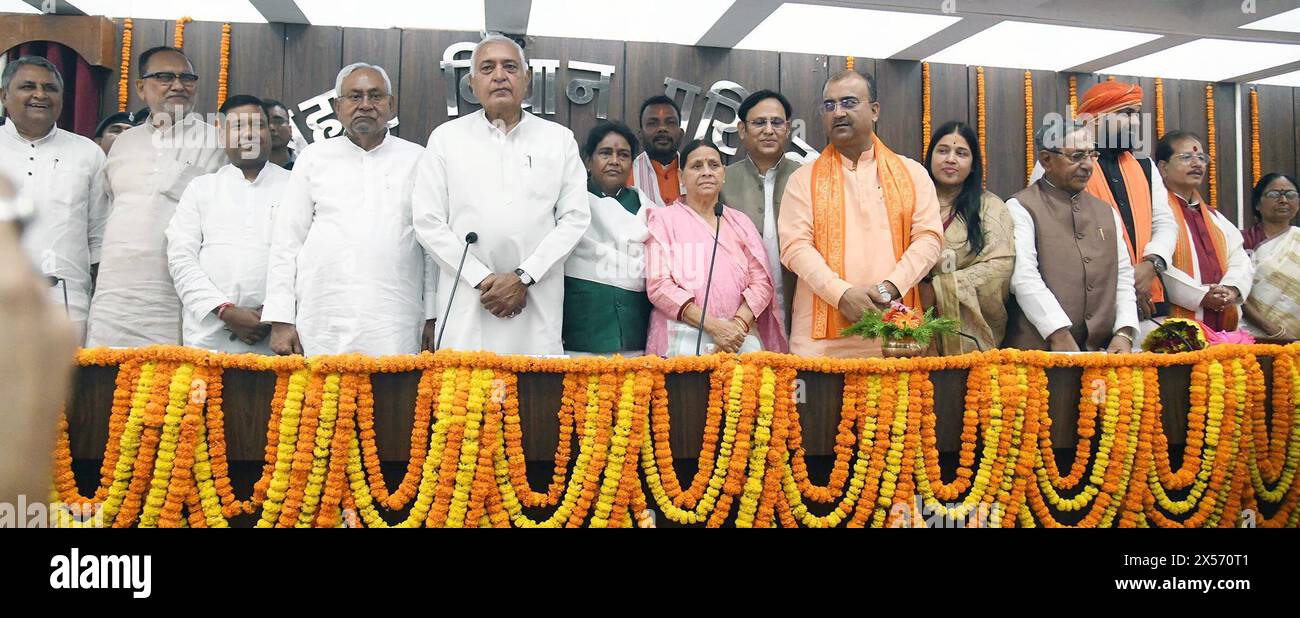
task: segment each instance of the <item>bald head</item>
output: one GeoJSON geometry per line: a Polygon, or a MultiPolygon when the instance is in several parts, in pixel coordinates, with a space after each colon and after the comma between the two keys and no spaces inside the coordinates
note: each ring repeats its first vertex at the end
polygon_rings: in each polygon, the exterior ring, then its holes
{"type": "Polygon", "coordinates": [[[832,74],[826,81],[823,88],[823,95],[825,95],[827,89],[833,84],[845,82],[860,82],[866,84],[871,98],[866,102],[871,102],[878,101],[878,95],[876,83],[874,77],[869,74],[863,74],[851,69],[845,69],[832,74]]]}

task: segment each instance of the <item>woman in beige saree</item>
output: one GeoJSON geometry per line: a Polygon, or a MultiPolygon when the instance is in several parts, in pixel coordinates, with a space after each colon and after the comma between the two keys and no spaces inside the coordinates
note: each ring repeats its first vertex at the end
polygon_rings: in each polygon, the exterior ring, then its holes
{"type": "Polygon", "coordinates": [[[977,136],[972,128],[961,122],[949,122],[939,127],[931,138],[925,163],[935,183],[944,224],[944,247],[939,261],[920,287],[925,308],[933,307],[937,315],[959,320],[959,334],[948,334],[935,338],[936,353],[947,355],[997,348],[1001,343],[1006,329],[1009,284],[1015,261],[1013,224],[1003,200],[981,188],[982,164],[977,136]]]}

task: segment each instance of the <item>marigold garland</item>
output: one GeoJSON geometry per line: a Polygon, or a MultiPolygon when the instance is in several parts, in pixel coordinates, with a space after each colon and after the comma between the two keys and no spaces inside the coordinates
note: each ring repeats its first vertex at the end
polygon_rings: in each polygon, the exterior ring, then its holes
{"type": "Polygon", "coordinates": [[[177,20],[174,27],[173,42],[173,47],[179,49],[183,49],[185,26],[194,20],[191,17],[185,16],[177,20]]]}
{"type": "Polygon", "coordinates": [[[1033,144],[1034,123],[1033,82],[1031,71],[1026,70],[1024,74],[1025,125],[1026,171],[1026,184],[1032,176],[1035,160],[1035,156],[1033,144]]]}
{"type": "MultiPolygon", "coordinates": [[[[980,145],[981,160],[987,160],[985,143],[987,143],[986,133],[987,127],[986,107],[985,84],[984,67],[981,66],[976,68],[977,80],[977,126],[980,145]]],[[[987,166],[982,169],[981,187],[987,187],[987,166]]]]}
{"type": "Polygon", "coordinates": [[[1164,135],[1165,124],[1164,103],[1164,95],[1163,82],[1162,78],[1156,77],[1154,83],[1155,126],[1156,138],[1158,139],[1164,135]]]}
{"type": "Polygon", "coordinates": [[[220,61],[218,77],[217,98],[217,102],[224,102],[227,97],[230,60],[231,28],[229,22],[222,25],[222,34],[220,46],[220,61]]]}
{"type": "Polygon", "coordinates": [[[556,361],[458,353],[377,359],[354,356],[305,359],[221,355],[177,348],[82,351],[82,364],[120,366],[99,488],[90,499],[77,493],[65,423],[55,446],[57,524],[70,527],[94,525],[88,514],[115,526],[228,527],[230,516],[261,509],[257,526],[389,526],[382,512],[412,508],[399,526],[649,526],[647,505],[674,523],[749,527],[919,526],[936,516],[965,526],[1203,527],[1239,525],[1244,509],[1252,509],[1260,527],[1295,526],[1298,522],[1300,451],[1300,345],[1284,346],[1222,346],[1183,355],[1060,355],[1004,350],[944,358],[835,360],[761,354],[696,358],[556,361]],[[228,478],[221,375],[227,367],[278,373],[263,477],[247,502],[235,497],[228,478]],[[390,496],[369,472],[379,458],[373,435],[374,404],[370,373],[420,371],[421,377],[411,455],[426,454],[390,496]],[[544,493],[530,489],[524,465],[516,375],[528,371],[564,372],[566,388],[557,416],[564,438],[556,449],[554,474],[544,493]],[[665,374],[708,371],[711,388],[696,496],[672,481],[665,374]],[[830,480],[815,486],[807,474],[794,381],[800,370],[842,372],[846,375],[830,480]],[[1048,412],[1046,369],[1081,366],[1083,373],[1074,458],[1065,477],[1056,467],[1048,412]],[[931,371],[969,368],[957,465],[948,482],[939,464],[931,371]],[[1172,471],[1162,421],[1158,367],[1192,364],[1191,403],[1183,465],[1172,471]],[[1273,356],[1274,390],[1268,393],[1258,355],[1273,356]],[[827,515],[814,515],[805,500],[831,504],[827,515]],[[548,509],[541,520],[530,519],[524,508],[548,509]]]}
{"type": "Polygon", "coordinates": [[[928,62],[922,62],[921,66],[922,74],[922,125],[921,138],[922,140],[921,151],[924,152],[928,149],[932,131],[931,90],[931,70],[928,62]]]}
{"type": "Polygon", "coordinates": [[[125,112],[128,106],[129,92],[129,84],[131,57],[133,37],[133,20],[127,17],[124,21],[118,87],[118,112],[125,112]]]}
{"type": "Polygon", "coordinates": [[[1251,165],[1252,175],[1251,186],[1257,184],[1262,175],[1259,102],[1257,89],[1252,87],[1249,94],[1250,104],[1251,139],[1251,165]]]}
{"type": "Polygon", "coordinates": [[[1207,83],[1205,88],[1207,124],[1207,154],[1209,158],[1207,173],[1209,180],[1209,193],[1208,197],[1209,205],[1213,208],[1218,208],[1217,133],[1217,128],[1215,112],[1214,89],[1213,83],[1207,83]]]}
{"type": "Polygon", "coordinates": [[[1074,119],[1078,106],[1077,83],[1077,76],[1073,74],[1069,76],[1068,82],[1069,118],[1074,119]]]}

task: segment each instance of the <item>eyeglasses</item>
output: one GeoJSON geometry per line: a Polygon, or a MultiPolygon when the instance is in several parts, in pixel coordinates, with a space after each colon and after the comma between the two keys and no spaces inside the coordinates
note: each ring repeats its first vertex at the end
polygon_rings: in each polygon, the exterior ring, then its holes
{"type": "Polygon", "coordinates": [[[193,86],[199,78],[197,74],[189,73],[155,72],[143,76],[143,79],[155,79],[160,83],[166,85],[171,85],[178,77],[184,86],[193,86]]]}
{"type": "Polygon", "coordinates": [[[1296,190],[1270,190],[1265,193],[1264,196],[1270,199],[1280,199],[1284,198],[1287,200],[1296,200],[1300,197],[1300,193],[1296,190]]]}
{"type": "Polygon", "coordinates": [[[856,108],[863,103],[858,97],[844,97],[838,101],[830,100],[823,101],[822,106],[823,113],[834,113],[837,107],[848,111],[856,108]]]}
{"type": "Polygon", "coordinates": [[[367,99],[371,102],[378,103],[389,98],[389,94],[380,92],[364,93],[353,92],[343,96],[343,99],[353,104],[360,104],[367,99]]]}
{"type": "Polygon", "coordinates": [[[1208,164],[1209,158],[1207,154],[1201,153],[1181,153],[1173,156],[1175,159],[1183,163],[1189,163],[1195,160],[1203,164],[1208,164]]]}
{"type": "Polygon", "coordinates": [[[754,130],[761,131],[770,125],[774,131],[779,131],[785,128],[788,124],[786,120],[781,118],[772,118],[770,119],[756,119],[747,121],[748,126],[754,130]]]}
{"type": "Polygon", "coordinates": [[[1068,153],[1055,149],[1046,149],[1047,151],[1058,155],[1064,157],[1074,164],[1080,164],[1087,160],[1096,161],[1100,156],[1100,152],[1095,150],[1080,150],[1068,153]]]}

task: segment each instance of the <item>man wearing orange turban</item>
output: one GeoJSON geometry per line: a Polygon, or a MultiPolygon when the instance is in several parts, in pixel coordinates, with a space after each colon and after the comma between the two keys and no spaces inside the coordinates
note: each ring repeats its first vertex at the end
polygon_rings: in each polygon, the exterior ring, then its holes
{"type": "MultiPolygon", "coordinates": [[[[1177,239],[1177,225],[1165,199],[1151,199],[1165,194],[1162,177],[1149,158],[1148,147],[1155,139],[1144,139],[1141,121],[1143,91],[1140,86],[1117,81],[1103,81],[1086,91],[1079,103],[1076,117],[1095,126],[1097,148],[1101,154],[1086,191],[1114,207],[1124,224],[1125,238],[1134,268],[1139,317],[1145,320],[1158,315],[1167,315],[1169,310],[1159,278],[1171,262],[1177,239]],[[1143,154],[1141,158],[1134,155],[1135,150],[1143,154]]],[[[1030,180],[1031,184],[1042,175],[1041,167],[1036,167],[1030,180]]]]}

